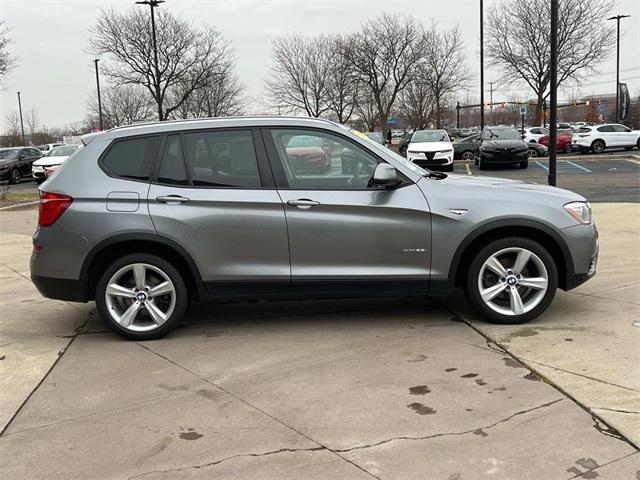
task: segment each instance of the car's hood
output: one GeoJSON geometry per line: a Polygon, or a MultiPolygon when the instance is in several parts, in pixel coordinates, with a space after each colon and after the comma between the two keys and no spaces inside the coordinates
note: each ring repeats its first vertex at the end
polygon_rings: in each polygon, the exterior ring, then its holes
{"type": "Polygon", "coordinates": [[[456,174],[449,174],[447,178],[439,181],[451,186],[463,188],[470,194],[470,190],[476,190],[476,192],[482,192],[481,198],[489,199],[493,196],[502,198],[505,194],[508,195],[514,194],[522,197],[526,197],[531,201],[536,201],[536,199],[551,198],[569,201],[586,200],[581,196],[573,192],[559,188],[527,181],[495,177],[460,175],[456,174]]]}
{"type": "Polygon", "coordinates": [[[415,143],[410,143],[407,150],[412,150],[422,152],[434,152],[446,150],[451,150],[452,146],[451,142],[419,142],[415,143]]]}
{"type": "Polygon", "coordinates": [[[513,140],[487,140],[483,141],[481,147],[484,148],[490,148],[494,149],[505,148],[526,148],[526,144],[520,140],[515,139],[513,140]]]}
{"type": "Polygon", "coordinates": [[[34,166],[42,166],[44,167],[49,166],[58,165],[64,162],[70,156],[56,156],[52,157],[43,157],[33,163],[34,166]]]}

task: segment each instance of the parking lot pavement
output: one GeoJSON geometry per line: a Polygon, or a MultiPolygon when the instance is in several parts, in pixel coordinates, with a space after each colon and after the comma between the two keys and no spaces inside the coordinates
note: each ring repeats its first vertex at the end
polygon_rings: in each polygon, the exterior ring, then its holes
{"type": "Polygon", "coordinates": [[[463,300],[441,306],[441,302],[407,298],[214,305],[194,304],[182,328],[163,340],[141,343],[124,341],[107,332],[90,305],[74,305],[40,299],[26,277],[35,210],[0,212],[0,262],[7,291],[0,296],[1,326],[0,396],[10,392],[14,404],[1,403],[2,411],[31,395],[0,438],[3,478],[143,478],[147,479],[214,478],[398,478],[462,479],[486,476],[504,479],[632,478],[640,468],[639,451],[592,418],[583,407],[603,407],[592,411],[631,437],[635,422],[621,421],[616,414],[637,417],[638,328],[631,326],[637,312],[638,258],[629,252],[640,234],[638,205],[597,205],[595,212],[601,233],[600,275],[573,293],[560,293],[549,313],[529,325],[516,327],[492,326],[466,316],[490,341],[459,319],[465,315],[463,300]],[[553,384],[545,382],[492,342],[498,342],[553,384]],[[42,355],[26,347],[40,342],[42,355]],[[79,336],[73,331],[86,320],[79,336]]]}
{"type": "MultiPolygon", "coordinates": [[[[640,160],[630,156],[599,156],[583,159],[579,155],[557,159],[557,186],[580,193],[591,202],[640,202],[640,160]]],[[[527,169],[523,170],[515,166],[499,166],[481,171],[471,162],[460,160],[455,160],[455,172],[460,174],[490,176],[530,181],[543,184],[547,184],[548,168],[548,158],[531,158],[527,169]]]]}

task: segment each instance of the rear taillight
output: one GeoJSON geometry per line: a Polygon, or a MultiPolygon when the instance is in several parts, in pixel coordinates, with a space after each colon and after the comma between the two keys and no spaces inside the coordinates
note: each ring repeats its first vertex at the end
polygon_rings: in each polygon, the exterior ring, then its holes
{"type": "Polygon", "coordinates": [[[39,216],[38,224],[42,227],[47,227],[53,225],[70,205],[73,201],[73,198],[69,196],[56,193],[42,192],[40,193],[39,216]]]}

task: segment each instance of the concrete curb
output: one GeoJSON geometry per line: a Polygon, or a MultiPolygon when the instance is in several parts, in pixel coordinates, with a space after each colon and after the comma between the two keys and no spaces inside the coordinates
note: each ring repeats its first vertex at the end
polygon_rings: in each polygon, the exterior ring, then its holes
{"type": "Polygon", "coordinates": [[[18,209],[16,208],[34,205],[38,205],[39,201],[32,201],[34,202],[29,202],[12,205],[3,207],[0,207],[0,211],[7,210],[18,209]]]}

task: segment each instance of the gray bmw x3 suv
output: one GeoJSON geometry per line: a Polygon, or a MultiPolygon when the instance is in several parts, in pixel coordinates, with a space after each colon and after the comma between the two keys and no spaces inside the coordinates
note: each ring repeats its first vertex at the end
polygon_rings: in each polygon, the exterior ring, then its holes
{"type": "Polygon", "coordinates": [[[39,225],[34,235],[30,276],[45,297],[80,302],[95,300],[101,318],[118,334],[131,339],[159,338],[177,326],[191,299],[205,301],[445,294],[462,285],[475,308],[491,323],[522,323],[539,316],[550,304],[558,287],[569,291],[595,274],[598,250],[597,233],[586,199],[570,191],[514,180],[453,175],[427,171],[343,125],[317,119],[293,118],[227,118],[138,124],[84,137],[84,145],[41,188],[39,225]]]}

